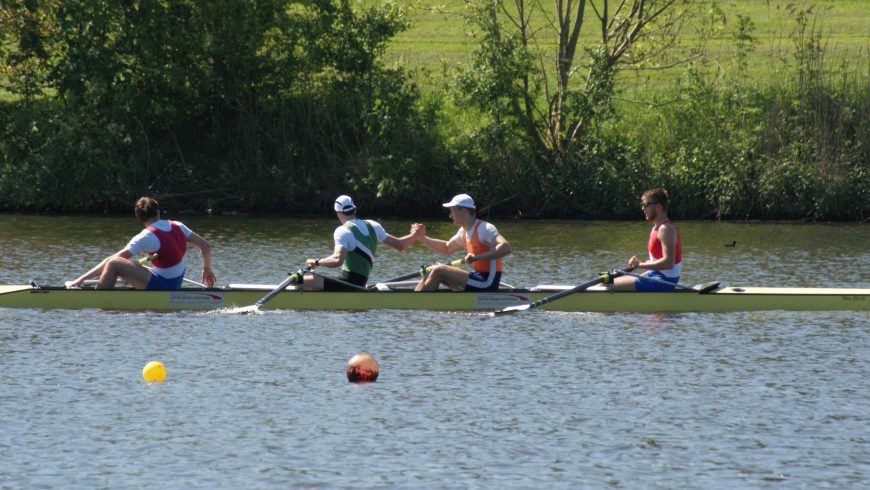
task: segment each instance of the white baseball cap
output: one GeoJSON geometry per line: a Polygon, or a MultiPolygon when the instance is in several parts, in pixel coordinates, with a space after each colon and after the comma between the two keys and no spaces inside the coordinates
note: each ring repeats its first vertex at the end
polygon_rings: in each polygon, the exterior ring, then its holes
{"type": "Polygon", "coordinates": [[[474,209],[475,205],[473,199],[467,194],[459,194],[454,196],[450,202],[443,204],[443,207],[448,208],[457,206],[462,207],[474,209]]]}
{"type": "Polygon", "coordinates": [[[337,212],[348,213],[355,210],[356,207],[350,196],[344,195],[340,195],[336,200],[334,204],[334,210],[337,212]]]}

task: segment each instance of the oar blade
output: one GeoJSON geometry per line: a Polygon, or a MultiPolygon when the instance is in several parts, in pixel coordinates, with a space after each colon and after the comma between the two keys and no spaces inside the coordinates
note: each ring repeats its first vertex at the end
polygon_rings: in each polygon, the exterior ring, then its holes
{"type": "Polygon", "coordinates": [[[701,294],[705,294],[713,291],[719,288],[720,281],[713,281],[705,283],[696,285],[692,288],[696,290],[701,294]]]}
{"type": "Polygon", "coordinates": [[[299,281],[303,273],[301,270],[289,275],[283,282],[252,305],[244,307],[235,308],[227,311],[229,313],[247,314],[260,313],[260,306],[261,306],[284,290],[288,286],[292,283],[299,281]]]}
{"type": "Polygon", "coordinates": [[[238,307],[227,310],[224,312],[231,314],[259,314],[263,312],[260,309],[258,304],[251,305],[242,307],[238,307]]]}
{"type": "Polygon", "coordinates": [[[494,311],[487,314],[488,317],[493,317],[500,316],[527,310],[531,308],[531,304],[521,304],[523,305],[518,305],[506,307],[500,310],[494,311]]]}

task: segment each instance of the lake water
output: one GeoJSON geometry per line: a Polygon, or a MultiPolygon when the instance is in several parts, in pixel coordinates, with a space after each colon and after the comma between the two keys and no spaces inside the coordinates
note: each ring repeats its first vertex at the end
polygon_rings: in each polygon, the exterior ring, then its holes
{"type": "MultiPolygon", "coordinates": [[[[870,314],[863,312],[755,312],[720,314],[572,314],[537,311],[484,320],[469,314],[424,311],[318,312],[273,311],[251,316],[193,313],[139,313],[0,309],[0,488],[757,488],[870,488],[870,314]],[[374,355],[382,368],[376,384],[348,384],[343,366],[360,351],[374,355]],[[141,368],[152,359],[166,364],[167,383],[145,384],[141,368]]],[[[870,227],[857,225],[679,223],[683,241],[685,284],[719,280],[728,285],[870,287],[870,227]]],[[[504,281],[521,287],[541,283],[581,284],[645,251],[646,222],[495,222],[516,250],[506,265],[504,281]]],[[[0,216],[0,283],[62,284],[120,248],[140,229],[133,218],[0,216]]],[[[215,246],[214,268],[220,285],[235,282],[277,283],[307,258],[328,256],[335,221],[264,218],[181,218],[215,246]]],[[[373,279],[395,277],[439,258],[420,245],[404,253],[381,249],[373,279]]],[[[454,229],[447,221],[428,223],[431,236],[448,237],[454,229]]],[[[388,232],[403,234],[410,223],[385,220],[388,232]]],[[[199,269],[193,259],[189,278],[199,269]]]]}

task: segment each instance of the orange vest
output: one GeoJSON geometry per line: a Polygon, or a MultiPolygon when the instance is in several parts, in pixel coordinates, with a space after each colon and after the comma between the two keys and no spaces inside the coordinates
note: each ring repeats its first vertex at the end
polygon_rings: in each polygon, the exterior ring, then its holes
{"type": "MultiPolygon", "coordinates": [[[[462,237],[468,253],[476,255],[490,251],[490,247],[484,244],[479,240],[478,233],[478,229],[484,222],[480,220],[476,220],[473,232],[469,241],[467,230],[463,229],[463,233],[462,237]]],[[[478,272],[489,272],[490,268],[491,260],[475,260],[470,266],[478,272]]],[[[502,261],[500,258],[495,260],[497,272],[502,272],[502,261]]]]}

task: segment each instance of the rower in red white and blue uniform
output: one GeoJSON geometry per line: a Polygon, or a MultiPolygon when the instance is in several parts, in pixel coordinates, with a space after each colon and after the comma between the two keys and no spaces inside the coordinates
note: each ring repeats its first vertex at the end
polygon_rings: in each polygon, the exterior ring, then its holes
{"type": "Polygon", "coordinates": [[[187,263],[186,254],[188,238],[193,232],[181,222],[157,219],[131,239],[125,248],[133,257],[140,252],[153,256],[151,261],[153,272],[145,289],[177,289],[181,287],[187,263]]]}
{"type": "Polygon", "coordinates": [[[99,277],[98,289],[114,287],[116,280],[120,277],[137,289],[177,289],[181,287],[187,263],[187,245],[192,245],[200,249],[203,263],[202,282],[210,288],[215,284],[215,277],[211,268],[211,247],[208,242],[181,222],[160,219],[160,210],[157,201],[149,197],[142,197],[136,203],[134,210],[136,217],[145,228],[128,242],[124,248],[103,260],[93,268],[76,279],[66,283],[68,288],[80,288],[87,279],[99,277]],[[150,255],[157,254],[152,258],[153,270],[130,258],[142,251],[150,255]]]}
{"type": "Polygon", "coordinates": [[[627,267],[646,269],[642,277],[637,277],[625,275],[617,277],[613,280],[613,289],[619,291],[672,291],[680,278],[682,257],[680,236],[676,225],[668,218],[667,211],[668,194],[664,188],[655,188],[645,192],[641,198],[641,206],[647,221],[651,221],[655,224],[650,232],[647,245],[648,253],[648,261],[642,261],[636,256],[630,257],[627,267]],[[656,279],[656,281],[646,280],[645,277],[656,279]]]}

